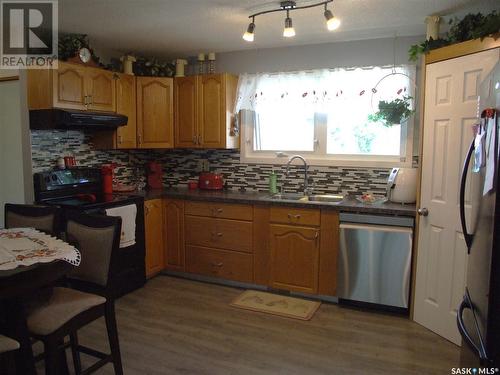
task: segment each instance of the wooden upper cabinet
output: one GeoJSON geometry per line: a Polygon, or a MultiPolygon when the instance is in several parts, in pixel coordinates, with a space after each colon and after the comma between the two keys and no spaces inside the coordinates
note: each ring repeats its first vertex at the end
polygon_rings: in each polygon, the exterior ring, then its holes
{"type": "MultiPolygon", "coordinates": [[[[87,98],[86,72],[87,68],[80,65],[67,63],[60,61],[58,64],[58,69],[52,72],[53,82],[53,101],[52,106],[58,108],[85,110],[87,98]]],[[[46,84],[50,84],[48,81],[46,84]]],[[[44,84],[40,82],[39,84],[44,84]]]]}
{"type": "Polygon", "coordinates": [[[225,80],[223,75],[218,74],[216,75],[205,75],[200,77],[199,92],[199,102],[198,106],[199,116],[199,126],[200,144],[207,148],[225,148],[226,121],[225,116],[225,100],[224,96],[225,88],[225,80]]]}
{"type": "Polygon", "coordinates": [[[87,93],[89,97],[89,110],[114,112],[116,108],[115,79],[115,73],[106,70],[95,68],[86,68],[85,74],[86,74],[87,93]]]}
{"type": "Polygon", "coordinates": [[[138,146],[141,148],[174,148],[173,116],[173,78],[147,77],[137,77],[137,112],[138,146]]]}
{"type": "Polygon", "coordinates": [[[137,133],[136,110],[136,79],[134,76],[122,74],[118,74],[116,81],[116,113],[128,116],[128,121],[126,126],[119,127],[117,130],[116,139],[116,148],[121,149],[129,149],[137,147],[137,133]]]}
{"type": "Polygon", "coordinates": [[[56,108],[115,112],[116,108],[114,73],[105,70],[67,62],[58,61],[58,69],[52,70],[30,70],[27,75],[28,85],[28,105],[29,109],[45,109],[56,108]]]}
{"type": "Polygon", "coordinates": [[[275,288],[315,294],[318,290],[319,258],[320,241],[318,229],[286,225],[272,224],[270,229],[271,271],[271,286],[275,288]]]}
{"type": "Polygon", "coordinates": [[[146,269],[146,276],[150,277],[161,271],[164,267],[164,257],[163,225],[162,200],[160,199],[151,200],[145,201],[144,207],[145,215],[145,239],[146,257],[145,261],[146,269]]]}
{"type": "Polygon", "coordinates": [[[164,211],[164,235],[167,237],[164,239],[165,247],[164,256],[166,269],[177,271],[185,271],[185,258],[184,235],[184,202],[180,200],[165,199],[163,203],[164,211]]]}
{"type": "Polygon", "coordinates": [[[198,147],[199,140],[197,130],[197,76],[189,76],[191,77],[174,78],[174,100],[175,136],[175,146],[190,148],[198,147]]]}
{"type": "Polygon", "coordinates": [[[175,123],[176,147],[201,148],[239,148],[239,135],[234,133],[232,128],[234,117],[234,101],[239,77],[225,73],[220,74],[200,75],[175,79],[175,123]]]}

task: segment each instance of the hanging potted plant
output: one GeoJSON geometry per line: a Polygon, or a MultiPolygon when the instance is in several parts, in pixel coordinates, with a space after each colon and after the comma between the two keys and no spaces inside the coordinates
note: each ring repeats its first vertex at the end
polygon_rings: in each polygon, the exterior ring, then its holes
{"type": "Polygon", "coordinates": [[[389,102],[383,100],[379,101],[378,106],[378,110],[376,113],[368,115],[368,120],[371,122],[381,123],[385,126],[390,127],[396,124],[400,124],[410,117],[415,111],[411,109],[411,104],[412,96],[403,96],[403,98],[398,98],[393,100],[389,102]]]}

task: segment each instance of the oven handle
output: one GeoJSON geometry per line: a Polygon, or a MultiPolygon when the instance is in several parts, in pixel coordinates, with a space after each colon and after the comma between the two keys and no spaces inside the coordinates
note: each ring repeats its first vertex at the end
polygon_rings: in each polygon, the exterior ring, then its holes
{"type": "Polygon", "coordinates": [[[490,362],[487,356],[486,351],[481,333],[479,327],[477,320],[475,309],[471,301],[469,292],[466,287],[464,298],[462,302],[459,307],[457,315],[457,323],[458,329],[462,337],[468,346],[475,352],[479,355],[480,361],[482,365],[488,364],[490,362]],[[472,310],[471,311],[473,316],[475,328],[477,332],[479,340],[479,345],[476,345],[468,332],[463,319],[463,312],[468,309],[472,310]]]}

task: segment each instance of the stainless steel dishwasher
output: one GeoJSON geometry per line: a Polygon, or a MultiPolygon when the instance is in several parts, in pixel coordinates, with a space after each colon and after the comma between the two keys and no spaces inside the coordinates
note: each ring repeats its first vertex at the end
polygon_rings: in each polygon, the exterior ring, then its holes
{"type": "Polygon", "coordinates": [[[340,213],[340,246],[338,268],[338,298],[346,300],[371,303],[405,309],[408,309],[410,277],[411,271],[412,245],[414,218],[387,216],[340,213]]]}

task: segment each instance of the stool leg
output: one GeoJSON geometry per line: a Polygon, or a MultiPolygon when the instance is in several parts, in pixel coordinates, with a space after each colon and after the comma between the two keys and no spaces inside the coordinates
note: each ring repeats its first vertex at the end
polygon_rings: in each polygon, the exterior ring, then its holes
{"type": "Polygon", "coordinates": [[[44,344],[45,360],[45,371],[47,375],[66,375],[70,373],[67,366],[66,355],[64,347],[64,340],[50,337],[44,340],[43,339],[44,344]]]}
{"type": "Polygon", "coordinates": [[[120,352],[118,334],[115,313],[114,305],[114,301],[106,303],[105,317],[108,336],[109,343],[113,360],[114,369],[116,375],[123,375],[123,371],[120,352]]]}
{"type": "Polygon", "coordinates": [[[77,348],[78,348],[79,343],[78,342],[78,337],[76,332],[70,334],[70,339],[71,347],[73,362],[75,373],[76,375],[80,375],[82,370],[81,363],[80,354],[77,348]]]}
{"type": "Polygon", "coordinates": [[[58,375],[59,373],[58,369],[59,355],[59,349],[57,343],[51,340],[46,340],[48,341],[44,341],[45,363],[45,371],[46,375],[58,375]]]}

